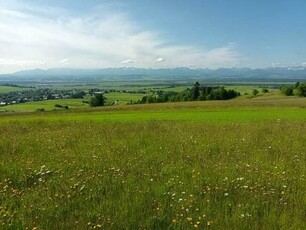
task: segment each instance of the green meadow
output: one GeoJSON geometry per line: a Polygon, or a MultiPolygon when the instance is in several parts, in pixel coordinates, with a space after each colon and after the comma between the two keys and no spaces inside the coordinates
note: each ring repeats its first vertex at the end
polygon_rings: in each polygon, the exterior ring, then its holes
{"type": "Polygon", "coordinates": [[[82,103],[83,99],[63,99],[59,100],[49,100],[41,101],[29,102],[17,104],[9,105],[3,107],[1,108],[8,111],[25,112],[33,112],[40,109],[43,109],[47,111],[56,110],[62,110],[62,108],[58,108],[54,106],[57,104],[67,106],[72,109],[81,108],[87,106],[88,108],[88,104],[82,103]]]}
{"type": "MultiPolygon", "coordinates": [[[[38,110],[43,109],[46,111],[59,110],[63,110],[63,108],[59,108],[54,106],[57,105],[68,106],[70,110],[71,109],[89,108],[89,104],[83,102],[89,99],[84,98],[86,99],[65,99],[51,100],[39,101],[29,102],[17,104],[9,105],[2,107],[2,109],[6,111],[25,112],[33,112],[38,110]]],[[[107,99],[107,102],[111,103],[114,101],[118,101],[120,106],[121,105],[125,105],[131,102],[132,101],[134,102],[140,99],[145,95],[143,94],[122,93],[118,92],[112,92],[105,94],[105,95],[107,99]]]]}
{"type": "Polygon", "coordinates": [[[17,87],[9,86],[4,86],[0,85],[0,93],[6,93],[18,91],[27,90],[28,88],[17,87]]]}
{"type": "MultiPolygon", "coordinates": [[[[64,108],[55,107],[55,105],[67,106],[71,109],[89,108],[88,104],[83,102],[89,100],[89,97],[84,99],[62,99],[54,100],[36,101],[24,103],[8,105],[0,107],[0,111],[28,112],[32,112],[43,109],[46,111],[63,110],[64,108]]],[[[166,91],[181,92],[187,89],[189,86],[177,86],[173,87],[159,86],[134,86],[133,90],[140,90],[146,92],[146,94],[142,93],[138,93],[120,92],[124,86],[114,86],[112,87],[108,86],[107,90],[116,90],[119,92],[114,92],[106,93],[105,96],[107,98],[106,103],[108,104],[112,104],[112,102],[117,101],[119,106],[128,104],[132,102],[135,103],[147,94],[150,94],[150,91],[156,91],[161,90],[166,91]]],[[[232,89],[237,91],[241,93],[241,98],[250,97],[253,89],[257,89],[259,93],[255,99],[259,98],[270,99],[272,98],[278,101],[283,99],[284,97],[280,95],[279,90],[269,88],[269,93],[265,93],[265,94],[261,92],[262,88],[253,86],[226,86],[225,89],[232,89]]],[[[0,94],[2,89],[3,91],[6,87],[7,86],[0,86],[0,94]]],[[[16,91],[15,87],[7,87],[11,90],[16,91]]],[[[16,89],[22,90],[22,88],[18,88],[16,89]]]]}
{"type": "Polygon", "coordinates": [[[279,89],[277,89],[269,87],[249,86],[231,85],[233,86],[228,86],[224,87],[227,89],[231,89],[240,92],[241,95],[252,95],[253,88],[259,91],[259,95],[263,95],[262,90],[263,88],[267,88],[269,91],[270,92],[265,94],[268,95],[273,95],[278,92],[279,92],[279,89]]]}
{"type": "Polygon", "coordinates": [[[263,96],[254,99],[240,98],[227,101],[209,101],[137,105],[95,108],[82,107],[76,110],[65,110],[45,112],[4,113],[0,114],[0,229],[306,229],[306,102],[305,98],[291,97],[275,97],[263,96]]]}
{"type": "Polygon", "coordinates": [[[131,101],[134,102],[142,98],[146,94],[136,93],[135,94],[129,93],[116,92],[113,92],[105,94],[106,99],[107,97],[107,102],[118,101],[119,101],[119,105],[124,105],[130,103],[131,101]]]}

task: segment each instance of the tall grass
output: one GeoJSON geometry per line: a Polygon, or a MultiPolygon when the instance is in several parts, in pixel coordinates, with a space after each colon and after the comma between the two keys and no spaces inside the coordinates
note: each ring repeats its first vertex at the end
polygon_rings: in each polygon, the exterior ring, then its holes
{"type": "Polygon", "coordinates": [[[125,122],[113,121],[97,122],[89,120],[63,121],[52,122],[47,120],[39,121],[13,121],[0,123],[0,229],[86,229],[185,229],[189,228],[236,229],[306,229],[306,184],[305,180],[306,166],[306,129],[305,120],[272,119],[253,122],[239,122],[235,119],[231,122],[187,121],[138,121],[125,122]]]}

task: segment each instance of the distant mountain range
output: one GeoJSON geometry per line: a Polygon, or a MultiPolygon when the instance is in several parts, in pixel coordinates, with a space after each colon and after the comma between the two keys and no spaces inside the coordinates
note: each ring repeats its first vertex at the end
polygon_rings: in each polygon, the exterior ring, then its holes
{"type": "Polygon", "coordinates": [[[93,69],[81,69],[59,68],[49,69],[45,70],[41,69],[25,70],[10,74],[0,75],[0,77],[8,76],[22,78],[67,78],[86,78],[86,77],[106,79],[118,78],[127,79],[133,78],[146,79],[162,79],[166,80],[188,78],[206,79],[207,78],[233,78],[276,79],[306,79],[306,67],[271,67],[269,68],[259,68],[255,69],[247,68],[230,68],[208,69],[173,68],[158,69],[134,68],[115,68],[93,69]]]}

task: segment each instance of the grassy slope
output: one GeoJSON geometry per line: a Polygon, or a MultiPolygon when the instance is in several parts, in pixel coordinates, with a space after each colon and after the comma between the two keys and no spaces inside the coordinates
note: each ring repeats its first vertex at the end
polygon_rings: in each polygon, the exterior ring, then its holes
{"type": "Polygon", "coordinates": [[[210,101],[175,103],[147,104],[143,105],[98,107],[92,108],[82,107],[83,105],[80,99],[75,99],[49,101],[45,101],[45,107],[40,103],[33,103],[36,107],[32,107],[30,103],[21,104],[19,105],[30,106],[28,110],[34,110],[42,107],[51,109],[55,108],[54,104],[62,102],[66,102],[61,105],[78,106],[83,109],[58,112],[44,112],[42,117],[40,113],[21,114],[21,116],[11,116],[13,113],[2,113],[2,117],[8,117],[3,121],[20,119],[25,120],[45,119],[50,120],[81,120],[118,121],[173,120],[194,120],[221,121],[230,120],[240,121],[284,118],[293,119],[291,118],[305,119],[305,110],[306,102],[305,98],[277,96],[265,95],[253,99],[243,98],[238,98],[233,100],[223,101],[210,101]]]}
{"type": "Polygon", "coordinates": [[[305,180],[306,166],[305,148],[306,138],[306,99],[290,97],[292,98],[264,98],[231,100],[226,102],[200,102],[96,108],[88,110],[68,111],[27,114],[6,114],[0,116],[0,224],[5,228],[73,229],[95,228],[114,229],[125,227],[131,229],[164,229],[169,227],[173,229],[202,228],[209,226],[215,229],[238,229],[305,228],[306,186],[305,180]]]}
{"type": "MultiPolygon", "coordinates": [[[[62,110],[53,106],[56,104],[67,106],[72,109],[80,108],[84,108],[88,107],[88,104],[84,104],[82,99],[60,99],[62,100],[57,100],[43,101],[23,103],[24,104],[9,105],[1,108],[2,110],[11,111],[21,112],[25,111],[32,112],[43,108],[47,111],[56,110],[62,110]]],[[[119,100],[119,105],[124,105],[132,101],[134,102],[142,98],[146,94],[134,93],[136,94],[129,93],[112,92],[104,95],[109,103],[114,102],[112,101],[119,100]]],[[[228,86],[227,89],[233,89],[239,92],[243,95],[247,93],[251,96],[253,86],[228,86]]],[[[270,93],[262,95],[260,88],[256,88],[260,91],[259,97],[263,96],[266,97],[270,96],[275,97],[279,97],[279,92],[276,92],[276,90],[270,89],[270,93]]],[[[161,90],[167,91],[171,91],[180,92],[186,89],[188,86],[179,86],[172,88],[164,88],[161,90]]],[[[156,90],[159,87],[152,87],[156,90]]],[[[150,88],[146,88],[147,92],[150,88]]],[[[9,87],[13,90],[14,92],[13,87],[9,87]]],[[[121,87],[117,88],[116,89],[118,90],[121,87]]],[[[241,98],[246,97],[245,95],[241,98]]],[[[1,90],[2,85],[0,89],[1,90]]],[[[21,88],[16,88],[19,89],[21,88]]],[[[83,99],[86,100],[88,99],[83,99]]]]}

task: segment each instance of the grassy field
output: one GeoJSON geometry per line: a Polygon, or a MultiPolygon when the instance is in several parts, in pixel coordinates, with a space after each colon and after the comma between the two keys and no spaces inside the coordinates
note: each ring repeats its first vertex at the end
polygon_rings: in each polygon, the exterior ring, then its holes
{"type": "MultiPolygon", "coordinates": [[[[70,107],[68,108],[70,109],[74,109],[87,108],[90,106],[87,104],[82,102],[90,99],[84,99],[70,99],[50,100],[42,101],[30,102],[18,104],[10,105],[2,107],[2,109],[7,111],[24,112],[32,112],[40,109],[44,109],[46,111],[59,110],[63,110],[63,108],[59,108],[54,106],[57,104],[70,107]]],[[[127,93],[114,92],[105,94],[106,99],[108,100],[106,101],[110,103],[116,100],[119,100],[119,105],[126,105],[126,104],[131,102],[132,101],[134,102],[140,99],[145,95],[143,94],[135,94],[127,93]]]]}
{"type": "Polygon", "coordinates": [[[289,97],[260,97],[253,99],[244,98],[227,101],[191,102],[109,107],[37,113],[5,113],[0,116],[0,229],[7,229],[181,229],[306,229],[306,223],[306,102],[305,98],[289,97]]]}
{"type": "Polygon", "coordinates": [[[130,93],[113,92],[105,94],[105,98],[106,97],[108,102],[109,102],[113,101],[118,100],[120,105],[130,103],[132,101],[134,102],[142,98],[145,94],[136,93],[134,94],[130,93]]]}
{"type": "MultiPolygon", "coordinates": [[[[253,89],[257,89],[259,91],[259,95],[263,95],[262,90],[263,89],[262,87],[254,86],[238,86],[232,85],[234,86],[227,86],[224,88],[228,89],[230,89],[234,90],[238,92],[240,92],[241,95],[252,95],[252,93],[253,89]]],[[[279,89],[275,89],[268,87],[267,88],[269,91],[268,95],[272,93],[273,94],[278,93],[279,91],[279,89]]]]}
{"type": "Polygon", "coordinates": [[[0,85],[0,93],[5,93],[17,91],[20,91],[25,90],[30,88],[15,87],[9,86],[4,86],[0,85]]]}
{"type": "Polygon", "coordinates": [[[46,111],[57,110],[63,110],[62,108],[58,108],[54,106],[57,104],[61,104],[59,105],[67,106],[72,109],[80,108],[84,107],[88,107],[88,104],[86,104],[82,103],[83,99],[62,99],[60,100],[48,100],[44,101],[30,102],[18,104],[10,105],[2,107],[2,109],[9,111],[24,112],[31,112],[35,111],[39,109],[45,109],[46,111]]]}
{"type": "MultiPolygon", "coordinates": [[[[67,106],[71,109],[87,108],[88,104],[82,102],[90,99],[87,98],[83,99],[70,99],[52,100],[44,101],[30,102],[19,104],[10,105],[0,108],[2,110],[8,111],[23,112],[32,112],[40,109],[44,109],[45,111],[58,110],[62,110],[63,108],[54,107],[57,104],[61,104],[59,105],[67,106]]],[[[132,93],[114,92],[106,93],[105,96],[107,99],[107,103],[111,104],[114,101],[119,101],[119,105],[125,105],[131,102],[135,102],[143,97],[146,94],[140,93],[132,93]]],[[[155,87],[138,88],[144,90],[149,93],[150,90],[156,90],[160,89],[164,91],[168,91],[181,92],[187,89],[187,86],[178,86],[171,88],[163,86],[153,86],[155,87]]],[[[241,98],[249,97],[252,94],[253,86],[227,86],[226,89],[233,89],[241,93],[241,98]]],[[[279,90],[271,89],[269,93],[265,94],[261,93],[261,87],[255,87],[260,92],[257,97],[272,98],[278,99],[284,97],[280,95],[279,90]]],[[[121,87],[117,86],[116,90],[119,90],[121,87]]]]}

